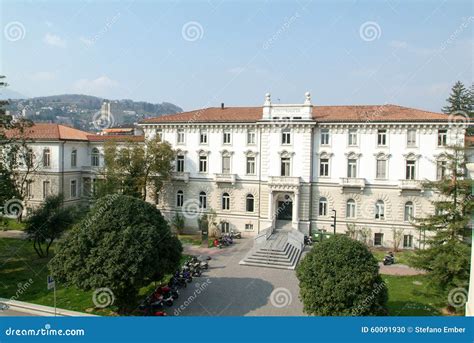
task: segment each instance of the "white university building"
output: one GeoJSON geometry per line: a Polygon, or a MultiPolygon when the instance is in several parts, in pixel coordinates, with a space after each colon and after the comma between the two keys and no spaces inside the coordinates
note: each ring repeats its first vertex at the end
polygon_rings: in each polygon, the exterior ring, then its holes
{"type": "Polygon", "coordinates": [[[197,229],[196,211],[216,210],[218,223],[224,233],[234,229],[248,236],[255,236],[270,228],[284,227],[305,234],[323,231],[331,232],[335,213],[337,233],[345,233],[349,224],[365,231],[369,245],[393,247],[394,229],[404,229],[399,248],[419,248],[420,233],[411,226],[411,218],[434,212],[431,202],[436,195],[431,191],[423,190],[421,181],[441,179],[446,173],[446,153],[448,145],[464,145],[466,127],[452,121],[448,115],[393,105],[367,106],[317,106],[312,104],[310,94],[306,92],[303,104],[273,104],[268,93],[262,107],[216,107],[147,119],[140,123],[147,139],[157,136],[171,144],[176,152],[176,163],[172,181],[160,193],[158,207],[169,220],[178,212],[185,214],[187,227],[197,229]]]}

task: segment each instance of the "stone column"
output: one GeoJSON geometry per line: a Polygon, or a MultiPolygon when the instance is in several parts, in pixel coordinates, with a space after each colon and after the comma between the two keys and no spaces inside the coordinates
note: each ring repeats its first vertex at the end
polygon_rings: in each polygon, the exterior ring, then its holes
{"type": "Polygon", "coordinates": [[[297,191],[294,192],[294,197],[292,213],[293,221],[292,219],[293,224],[293,228],[298,229],[299,215],[299,192],[297,191]]]}
{"type": "Polygon", "coordinates": [[[274,212],[273,203],[273,192],[274,191],[270,190],[269,194],[268,215],[268,219],[271,221],[273,221],[274,212]]]}

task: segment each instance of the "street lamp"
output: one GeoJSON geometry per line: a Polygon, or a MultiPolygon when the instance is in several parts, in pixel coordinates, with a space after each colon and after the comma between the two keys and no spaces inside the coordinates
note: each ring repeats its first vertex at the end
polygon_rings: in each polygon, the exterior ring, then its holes
{"type": "Polygon", "coordinates": [[[333,218],[333,224],[331,224],[331,228],[332,226],[334,231],[334,236],[336,233],[336,217],[337,213],[336,210],[333,209],[332,211],[334,212],[334,215],[330,217],[333,218]]]}

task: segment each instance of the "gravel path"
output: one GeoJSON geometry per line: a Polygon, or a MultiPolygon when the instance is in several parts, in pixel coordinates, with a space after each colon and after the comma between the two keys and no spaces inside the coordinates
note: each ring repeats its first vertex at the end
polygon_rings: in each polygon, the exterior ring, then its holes
{"type": "Polygon", "coordinates": [[[6,231],[0,231],[0,238],[11,238],[22,239],[26,239],[27,237],[26,233],[22,231],[18,230],[10,230],[6,231]]]}
{"type": "Polygon", "coordinates": [[[415,275],[419,275],[426,274],[426,271],[413,268],[409,266],[402,264],[385,265],[381,262],[379,262],[380,272],[381,274],[392,275],[406,276],[415,275]]]}

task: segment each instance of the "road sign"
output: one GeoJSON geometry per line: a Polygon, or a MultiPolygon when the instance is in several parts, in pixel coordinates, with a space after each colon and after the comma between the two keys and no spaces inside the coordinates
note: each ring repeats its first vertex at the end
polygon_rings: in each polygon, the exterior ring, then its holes
{"type": "Polygon", "coordinates": [[[47,280],[47,289],[50,290],[55,288],[55,283],[54,278],[50,275],[48,275],[47,280]]]}

